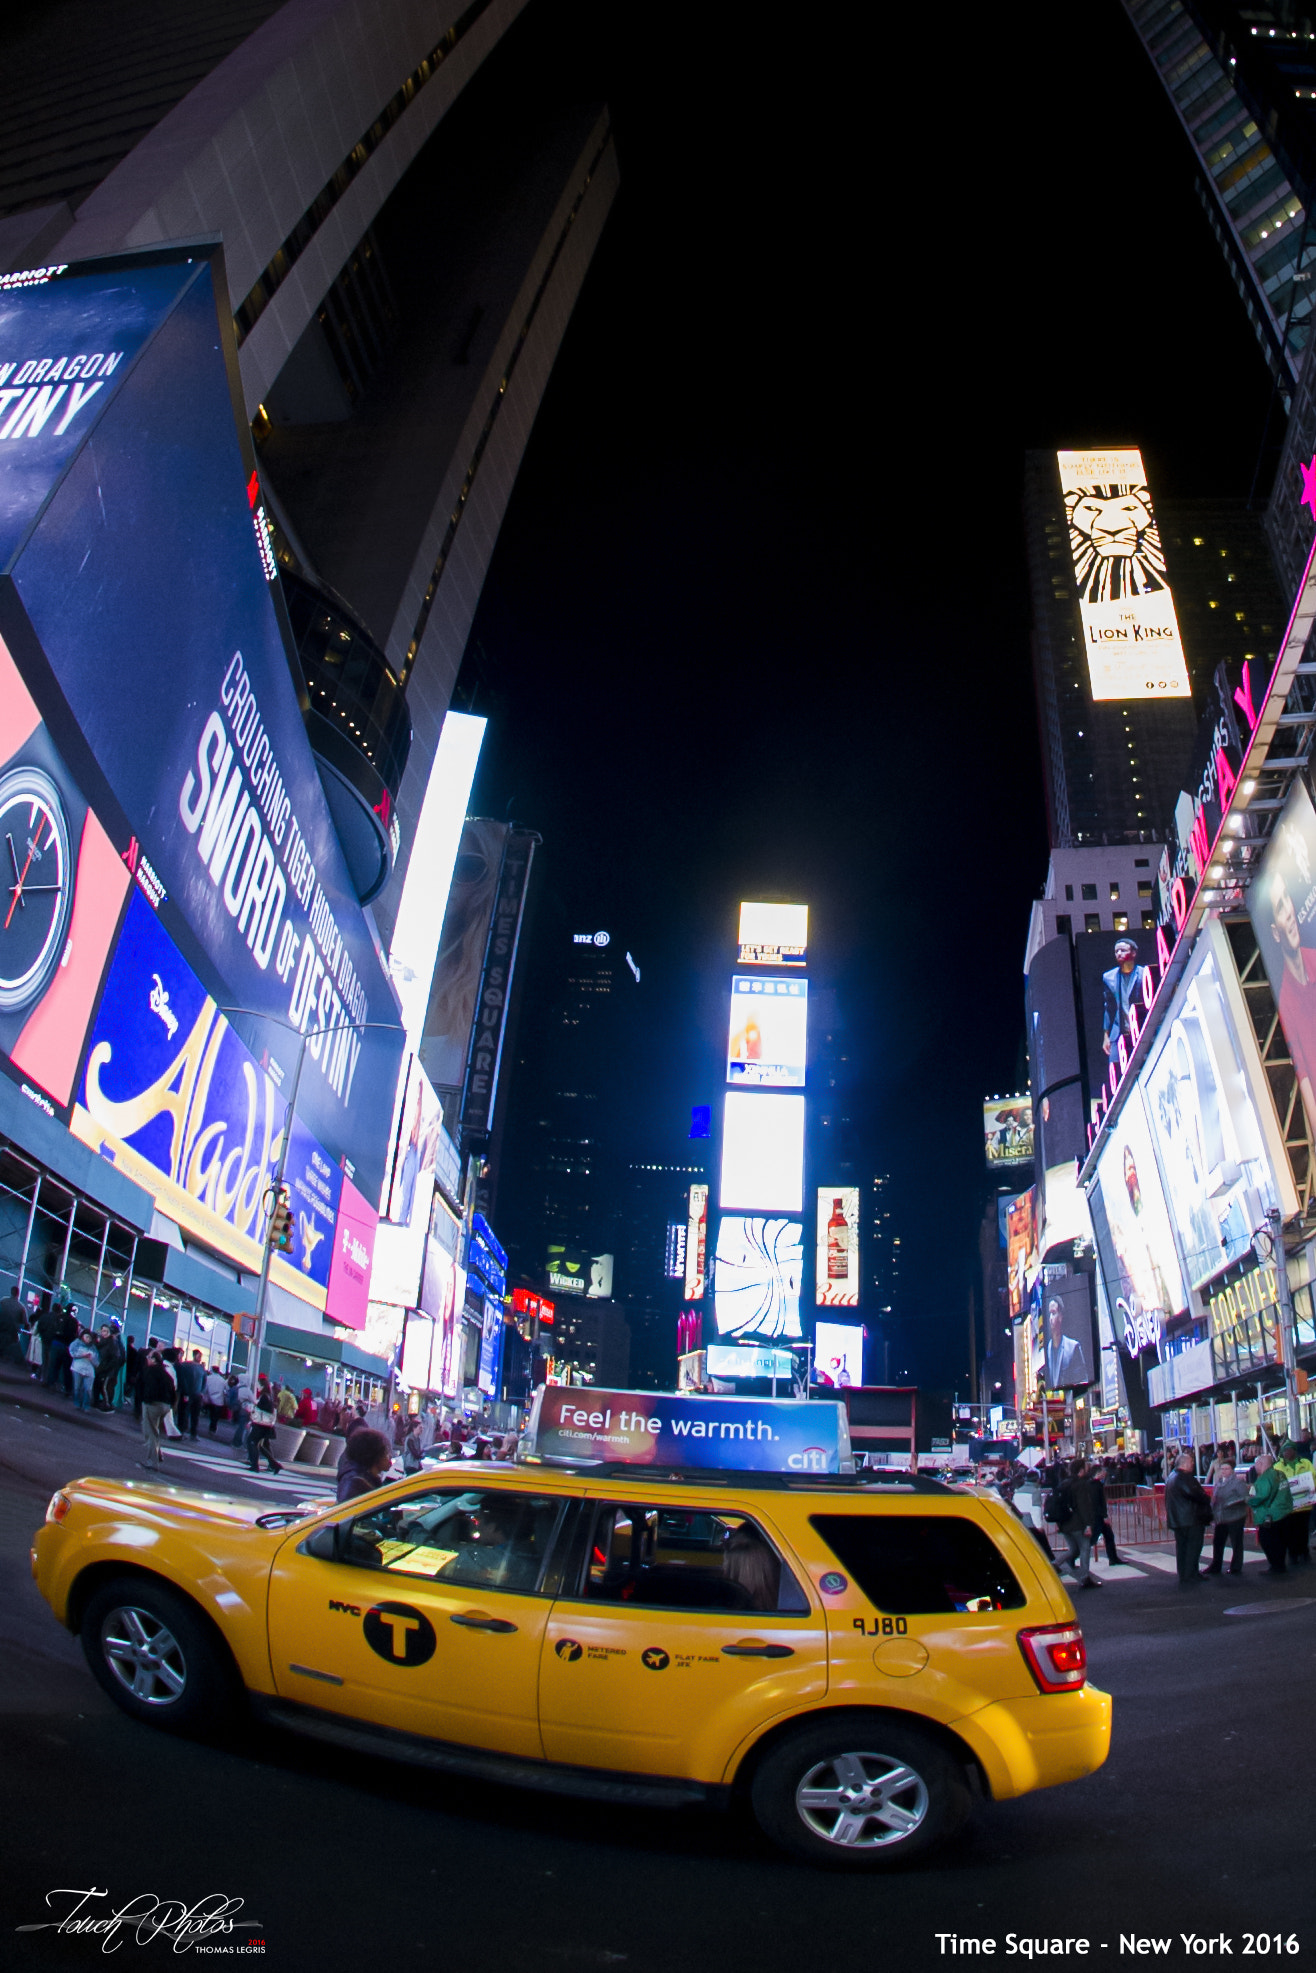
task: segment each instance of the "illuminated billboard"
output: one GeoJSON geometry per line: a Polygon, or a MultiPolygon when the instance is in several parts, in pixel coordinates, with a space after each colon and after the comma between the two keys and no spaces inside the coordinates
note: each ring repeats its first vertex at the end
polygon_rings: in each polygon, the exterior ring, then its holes
{"type": "Polygon", "coordinates": [[[739,1210],[798,1212],[802,1210],[805,1101],[803,1096],[730,1090],[725,1099],[719,1204],[723,1210],[739,1210]]]}
{"type": "Polygon", "coordinates": [[[444,914],[420,1049],[426,1072],[436,1086],[459,1090],[464,1079],[480,981],[508,829],[505,823],[469,816],[463,822],[444,914]]]}
{"type": "Polygon", "coordinates": [[[984,1101],[984,1140],[986,1161],[989,1169],[1006,1173],[1031,1163],[1034,1155],[1032,1099],[1026,1094],[984,1101]]]}
{"type": "Polygon", "coordinates": [[[698,1182],[689,1188],[685,1258],[684,1298],[689,1302],[703,1298],[706,1285],[706,1258],[709,1186],[698,1182]]]}
{"type": "Polygon", "coordinates": [[[1263,857],[1259,874],[1248,890],[1247,904],[1309,1121],[1316,1130],[1316,811],[1301,779],[1297,778],[1263,857]]]}
{"type": "Polygon", "coordinates": [[[815,1279],[817,1305],[825,1307],[857,1307],[860,1299],[859,1211],[860,1193],[856,1187],[819,1187],[817,1194],[815,1279]]]}
{"type": "Polygon", "coordinates": [[[863,1326],[855,1323],[835,1323],[819,1320],[815,1327],[813,1377],[815,1382],[826,1387],[862,1386],[863,1382],[863,1326]]]}
{"type": "Polygon", "coordinates": [[[1171,1219],[1177,1232],[1190,1288],[1198,1288],[1232,1262],[1252,1253],[1253,1235],[1277,1200],[1257,1112],[1249,1092],[1242,1051],[1243,1043],[1228,1006],[1220,968],[1207,940],[1199,941],[1190,972],[1175,994],[1159,1047],[1143,1075],[1143,1090],[1171,1219]]]}
{"type": "Polygon", "coordinates": [[[737,975],[732,978],[726,1079],[732,1084],[765,1087],[803,1087],[805,1083],[807,1028],[807,979],[737,975]]]}
{"type": "Polygon", "coordinates": [[[1089,1195],[1097,1251],[1115,1332],[1136,1336],[1139,1349],[1158,1339],[1163,1322],[1187,1306],[1187,1296],[1139,1083],[1130,1092],[1114,1124],[1107,1129],[1095,1186],[1089,1195]]]}
{"type": "Polygon", "coordinates": [[[431,1388],[429,1383],[433,1342],[433,1322],[427,1317],[415,1311],[407,1315],[399,1373],[400,1380],[408,1389],[422,1391],[431,1388]]]}
{"type": "Polygon", "coordinates": [[[1012,1317],[1021,1314],[1027,1306],[1032,1284],[1036,1276],[1038,1243],[1037,1208],[1037,1188],[1033,1187],[1009,1201],[1005,1211],[1009,1307],[1012,1317]]]}
{"type": "Polygon", "coordinates": [[[779,966],[804,966],[807,954],[808,906],[763,902],[741,902],[739,923],[739,963],[779,966]]]}
{"type": "Polygon", "coordinates": [[[1082,1273],[1070,1274],[1048,1283],[1044,1294],[1042,1359],[1039,1379],[1049,1391],[1085,1388],[1096,1380],[1096,1365],[1091,1276],[1082,1273]]]}
{"type": "Polygon", "coordinates": [[[1097,701],[1191,697],[1191,689],[1162,548],[1140,451],[1132,447],[1057,452],[1092,698],[1097,701]]]}
{"type": "Polygon", "coordinates": [[[0,1051],[6,1067],[94,1149],[145,1186],[171,1216],[242,1267],[259,1267],[263,1199],[278,1162],[288,1093],[298,1091],[288,1153],[297,1248],[272,1266],[273,1279],[324,1309],[345,1172],[370,1207],[352,1206],[352,1241],[340,1251],[344,1304],[364,1320],[358,1273],[384,1177],[402,1039],[395,997],[355,892],[306,734],[243,409],[237,400],[227,292],[218,301],[209,250],[196,248],[60,270],[0,294],[0,374],[40,371],[10,407],[0,509],[0,805],[12,843],[24,846],[15,875],[22,929],[0,957],[0,1051]]]}
{"type": "Polygon", "coordinates": [[[748,1345],[713,1345],[706,1350],[706,1370],[709,1377],[740,1379],[773,1379],[793,1382],[796,1359],[790,1350],[748,1345]]]}
{"type": "Polygon", "coordinates": [[[801,1337],[800,1294],[803,1246],[801,1223],[774,1217],[727,1215],[719,1223],[714,1261],[713,1284],[715,1319],[719,1335],[756,1336],[772,1339],[801,1337]]]}
{"type": "Polygon", "coordinates": [[[667,1227],[664,1269],[664,1278],[671,1280],[683,1280],[685,1275],[687,1239],[687,1228],[685,1223],[680,1221],[669,1221],[667,1227]]]}
{"type": "Polygon", "coordinates": [[[591,1255],[585,1250],[554,1243],[548,1246],[546,1271],[548,1286],[557,1292],[593,1299],[610,1299],[613,1292],[614,1258],[612,1254],[591,1255]]]}

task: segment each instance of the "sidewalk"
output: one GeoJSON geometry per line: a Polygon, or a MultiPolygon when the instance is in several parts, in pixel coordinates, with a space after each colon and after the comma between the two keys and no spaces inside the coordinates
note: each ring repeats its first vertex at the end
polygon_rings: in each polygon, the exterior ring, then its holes
{"type": "MultiPolygon", "coordinates": [[[[64,1467],[63,1479],[86,1473],[150,1485],[151,1477],[140,1469],[144,1451],[141,1427],[129,1404],[109,1413],[78,1410],[58,1387],[47,1390],[16,1365],[0,1363],[0,1413],[21,1429],[0,1439],[0,1462],[23,1470],[25,1443],[39,1450],[41,1467],[58,1455],[64,1467]],[[54,1443],[45,1444],[33,1434],[49,1434],[54,1443]]],[[[198,1438],[168,1441],[160,1482],[234,1494],[241,1498],[273,1498],[285,1505],[305,1499],[319,1505],[335,1497],[337,1472],[331,1467],[286,1462],[278,1474],[251,1472],[245,1450],[232,1447],[233,1421],[224,1422],[213,1439],[204,1420],[198,1438]]]]}

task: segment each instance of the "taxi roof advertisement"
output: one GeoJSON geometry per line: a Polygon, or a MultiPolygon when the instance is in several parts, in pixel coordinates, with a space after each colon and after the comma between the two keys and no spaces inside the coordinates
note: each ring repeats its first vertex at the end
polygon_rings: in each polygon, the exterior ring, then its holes
{"type": "MultiPolygon", "coordinates": [[[[0,1050],[69,1117],[76,1108],[109,1157],[123,1144],[198,1199],[234,1250],[260,1231],[247,1206],[261,1195],[303,1046],[297,1108],[310,1144],[373,1201],[380,1193],[402,1037],[395,994],[351,883],[306,734],[254,472],[239,429],[228,329],[221,324],[222,263],[204,250],[166,252],[57,270],[45,285],[0,294],[0,428],[7,474],[0,509],[0,703],[22,716],[0,721],[0,781],[42,812],[38,843],[56,880],[32,914],[31,963],[3,1010],[0,1050]],[[233,1102],[224,1107],[205,1046],[223,1046],[226,1016],[254,1067],[232,1077],[233,1102]],[[209,1088],[205,1150],[186,1156],[193,1084],[209,1088]],[[123,946],[118,1010],[95,1007],[114,948],[123,946]],[[86,1042],[97,1060],[95,1077],[77,1067],[86,1042]],[[259,1172],[241,1147],[257,1144],[259,1172]],[[146,970],[127,965],[152,949],[146,970]]],[[[319,1193],[304,1209],[330,1222],[336,1202],[319,1193]]]]}
{"type": "Polygon", "coordinates": [[[600,1390],[587,1387],[546,1385],[537,1392],[529,1425],[521,1443],[520,1456],[555,1463],[613,1463],[726,1471],[769,1471],[789,1473],[839,1473],[853,1470],[845,1407],[827,1401],[779,1400],[600,1390]]]}

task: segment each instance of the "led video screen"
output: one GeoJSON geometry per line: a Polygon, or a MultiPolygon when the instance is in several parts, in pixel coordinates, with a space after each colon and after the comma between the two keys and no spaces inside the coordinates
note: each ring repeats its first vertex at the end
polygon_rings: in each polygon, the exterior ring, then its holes
{"type": "Polygon", "coordinates": [[[689,1187],[685,1260],[684,1296],[687,1301],[703,1299],[706,1285],[706,1249],[708,1222],[709,1186],[697,1182],[689,1187]]]}
{"type": "Polygon", "coordinates": [[[804,966],[807,954],[808,907],[804,905],[763,902],[741,902],[739,925],[739,962],[744,964],[804,966]]]}
{"type": "Polygon", "coordinates": [[[1143,1102],[1142,1087],[1132,1089],[1113,1126],[1108,1130],[1098,1169],[1098,1187],[1103,1211],[1093,1214],[1094,1232],[1114,1328],[1155,1340],[1162,1323],[1187,1305],[1187,1296],[1143,1102]]]}
{"type": "Polygon", "coordinates": [[[802,1223],[774,1217],[727,1215],[719,1224],[713,1270],[714,1310],[718,1335],[800,1338],[800,1288],[803,1253],[802,1223]]]}
{"type": "Polygon", "coordinates": [[[859,1324],[820,1321],[815,1326],[813,1369],[814,1382],[829,1387],[862,1386],[863,1382],[863,1327],[859,1324]]]}
{"type": "Polygon", "coordinates": [[[1092,695],[1097,701],[1191,697],[1191,689],[1163,552],[1141,455],[1135,447],[1084,451],[1059,451],[1057,457],[1092,695]]]}
{"type": "Polygon", "coordinates": [[[730,1091],[725,1099],[719,1204],[723,1210],[738,1210],[798,1212],[802,1210],[805,1103],[804,1096],[730,1091]]]}
{"type": "Polygon", "coordinates": [[[1144,1075],[1144,1094],[1171,1218],[1178,1235],[1190,1287],[1199,1287],[1233,1261],[1251,1253],[1254,1233],[1276,1201],[1272,1177],[1214,953],[1200,945],[1191,975],[1177,991],[1159,1049],[1144,1075]]]}
{"type": "Polygon", "coordinates": [[[860,1194],[858,1187],[818,1187],[817,1198],[815,1279],[817,1305],[832,1307],[856,1307],[860,1299],[859,1237],[858,1223],[860,1194]]]}
{"type": "Polygon", "coordinates": [[[1248,909],[1291,1054],[1309,1123],[1316,1129],[1316,810],[1300,778],[1293,788],[1261,862],[1260,873],[1248,890],[1248,909]]]}
{"type": "Polygon", "coordinates": [[[768,1087],[804,1087],[806,1078],[807,1018],[807,982],[804,978],[736,975],[732,978],[726,1080],[733,1085],[768,1087]]]}

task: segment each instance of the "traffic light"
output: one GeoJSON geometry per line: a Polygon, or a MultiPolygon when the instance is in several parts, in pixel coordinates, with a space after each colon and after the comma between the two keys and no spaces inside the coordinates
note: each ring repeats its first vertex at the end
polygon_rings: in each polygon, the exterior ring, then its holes
{"type": "Polygon", "coordinates": [[[268,1238],[271,1252],[292,1252],[294,1244],[292,1211],[286,1190],[280,1190],[276,1195],[270,1219],[268,1238]]]}

